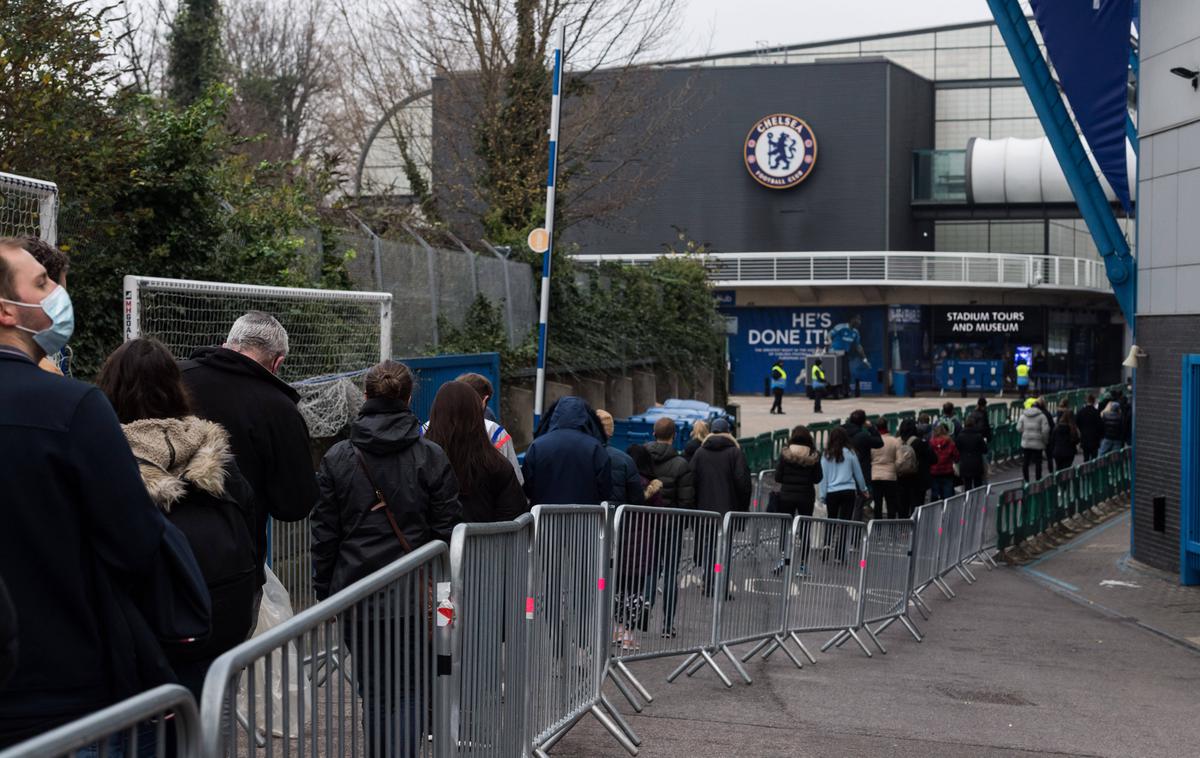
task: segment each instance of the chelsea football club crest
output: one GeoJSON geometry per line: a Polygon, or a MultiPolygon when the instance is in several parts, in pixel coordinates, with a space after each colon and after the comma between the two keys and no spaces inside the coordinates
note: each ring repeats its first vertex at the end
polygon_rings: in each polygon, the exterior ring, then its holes
{"type": "Polygon", "coordinates": [[[792,115],[780,113],[762,118],[750,131],[745,141],[744,150],[745,165],[752,177],[763,186],[774,189],[787,189],[798,185],[808,177],[815,163],[817,152],[817,144],[811,127],[804,121],[792,115]]]}

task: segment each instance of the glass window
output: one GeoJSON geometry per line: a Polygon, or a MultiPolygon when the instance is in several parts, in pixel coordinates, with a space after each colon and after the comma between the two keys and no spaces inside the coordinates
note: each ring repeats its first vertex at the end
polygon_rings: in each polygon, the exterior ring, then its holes
{"type": "Polygon", "coordinates": [[[935,125],[935,149],[961,150],[966,149],[968,141],[971,137],[989,137],[989,122],[985,120],[971,120],[967,121],[938,121],[935,125]]]}
{"type": "Polygon", "coordinates": [[[988,252],[988,222],[935,222],[935,252],[988,252]]]}
{"type": "Polygon", "coordinates": [[[864,40],[861,44],[861,48],[864,53],[882,51],[897,51],[931,49],[935,46],[935,34],[920,34],[918,35],[904,35],[872,40],[864,40]]]}
{"type": "Polygon", "coordinates": [[[1042,253],[1044,246],[1044,231],[1042,222],[1016,222],[995,221],[991,222],[990,252],[1001,253],[1042,253]]]}
{"type": "Polygon", "coordinates": [[[935,70],[935,52],[931,49],[918,51],[898,52],[885,52],[886,57],[898,65],[908,69],[921,76],[930,79],[934,78],[935,70]]]}
{"type": "Polygon", "coordinates": [[[1002,42],[1000,46],[990,48],[991,66],[990,77],[995,79],[1010,78],[1017,78],[1019,75],[1009,52],[1002,42]]]}
{"type": "Polygon", "coordinates": [[[936,32],[936,43],[939,50],[954,47],[986,47],[990,45],[991,31],[994,25],[989,24],[976,27],[936,32]]]}
{"type": "Polygon", "coordinates": [[[1043,138],[1045,134],[1040,122],[1037,118],[1024,118],[1022,119],[994,119],[991,123],[991,139],[998,139],[1009,137],[1028,139],[1043,138]]]}
{"type": "Polygon", "coordinates": [[[954,79],[967,79],[988,78],[990,74],[989,47],[977,47],[975,48],[939,48],[936,52],[935,76],[937,80],[954,79]]]}
{"type": "Polygon", "coordinates": [[[990,117],[994,119],[1011,118],[1036,118],[1036,114],[1023,86],[991,88],[991,108],[990,117]]]}
{"type": "Polygon", "coordinates": [[[941,89],[935,91],[935,120],[961,120],[989,118],[989,90],[984,88],[972,88],[970,89],[941,89]]]}

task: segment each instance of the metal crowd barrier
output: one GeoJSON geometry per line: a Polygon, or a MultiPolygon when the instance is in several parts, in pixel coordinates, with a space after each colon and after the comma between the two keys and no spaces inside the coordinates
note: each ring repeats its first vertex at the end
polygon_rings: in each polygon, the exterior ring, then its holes
{"type": "Polygon", "coordinates": [[[252,755],[258,747],[269,754],[352,755],[410,758],[444,752],[449,743],[448,733],[449,618],[434,612],[438,600],[449,596],[446,544],[430,543],[275,627],[223,654],[211,665],[201,698],[202,751],[205,758],[252,755]]]}
{"type": "Polygon", "coordinates": [[[949,599],[952,595],[942,578],[940,571],[940,549],[944,501],[923,505],[916,509],[913,516],[915,527],[913,571],[913,601],[923,617],[928,618],[930,610],[920,594],[928,587],[935,584],[949,599]]]}
{"type": "Polygon", "coordinates": [[[755,482],[755,486],[750,508],[751,512],[766,512],[770,502],[770,495],[780,492],[780,487],[775,478],[775,468],[769,468],[758,473],[755,482]]]}
{"type": "Polygon", "coordinates": [[[450,718],[450,735],[455,755],[500,758],[523,755],[526,743],[523,731],[529,624],[526,619],[533,517],[524,513],[514,522],[460,524],[455,528],[450,545],[450,598],[454,613],[451,635],[452,664],[450,718]]]}
{"type": "Polygon", "coordinates": [[[908,609],[913,587],[913,549],[915,534],[915,522],[907,520],[872,520],[866,526],[866,564],[863,569],[863,591],[860,598],[858,626],[865,630],[882,654],[887,652],[878,639],[878,635],[895,621],[900,621],[918,643],[924,638],[909,617],[908,609]],[[880,624],[877,629],[871,631],[870,624],[880,624]]]}
{"type": "Polygon", "coordinates": [[[614,541],[611,579],[612,601],[612,650],[609,677],[638,713],[644,704],[653,701],[651,694],[628,668],[628,661],[688,655],[687,665],[699,657],[712,666],[726,686],[733,686],[709,653],[717,600],[712,588],[719,576],[716,563],[706,558],[715,553],[721,539],[722,517],[713,512],[625,505],[618,507],[613,524],[614,541]]]}
{"type": "Polygon", "coordinates": [[[530,562],[530,620],[527,680],[527,739],[535,756],[543,756],[584,716],[591,713],[630,755],[636,755],[638,739],[601,691],[607,668],[607,634],[611,617],[606,588],[609,557],[605,506],[538,505],[533,510],[533,541],[530,562]]]}
{"type": "Polygon", "coordinates": [[[61,756],[76,756],[81,751],[102,757],[115,755],[184,758],[199,758],[199,718],[195,702],[187,689],[177,685],[162,685],[1,751],[2,758],[57,758],[61,756]]]}
{"type": "MultiPolygon", "coordinates": [[[[785,514],[725,513],[718,569],[716,616],[713,625],[713,648],[723,651],[747,685],[753,683],[751,678],[729,646],[750,642],[760,643],[746,655],[747,659],[770,642],[784,643],[783,628],[787,589],[792,518],[785,514]]],[[[798,668],[803,666],[789,650],[783,648],[798,668]]],[[[703,557],[706,561],[716,557],[711,550],[703,557]]]]}
{"type": "MultiPolygon", "coordinates": [[[[870,653],[857,634],[859,600],[862,588],[866,525],[860,522],[797,516],[792,525],[791,567],[784,623],[786,635],[812,663],[817,661],[803,644],[799,634],[835,631],[854,639],[869,657],[870,653]]],[[[776,645],[770,645],[763,656],[770,656],[776,645]]],[[[835,638],[822,647],[823,652],[834,643],[835,638]]]]}
{"type": "Polygon", "coordinates": [[[311,524],[308,518],[294,522],[284,522],[271,518],[269,524],[270,558],[268,564],[288,593],[294,610],[299,611],[312,606],[317,602],[313,585],[311,550],[311,524]]]}
{"type": "MultiPolygon", "coordinates": [[[[965,525],[965,513],[967,493],[960,493],[946,499],[943,503],[941,530],[939,538],[939,559],[938,576],[944,579],[946,575],[955,570],[969,583],[974,581],[960,566],[960,554],[961,540],[965,525]]],[[[955,595],[946,584],[943,589],[949,592],[950,598],[955,595]]]]}

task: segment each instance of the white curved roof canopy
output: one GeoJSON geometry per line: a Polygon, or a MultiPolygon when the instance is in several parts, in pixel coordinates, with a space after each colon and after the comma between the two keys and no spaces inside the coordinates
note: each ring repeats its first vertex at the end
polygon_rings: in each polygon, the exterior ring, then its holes
{"type": "MultiPolygon", "coordinates": [[[[994,140],[973,137],[968,141],[967,154],[968,202],[985,204],[1029,204],[1074,203],[1074,198],[1047,137],[1036,139],[1005,138],[994,140]]],[[[1131,192],[1136,197],[1136,156],[1130,144],[1126,141],[1127,171],[1131,192]]],[[[1109,202],[1116,202],[1117,198],[1107,181],[1100,173],[1089,150],[1088,154],[1109,202]]]]}

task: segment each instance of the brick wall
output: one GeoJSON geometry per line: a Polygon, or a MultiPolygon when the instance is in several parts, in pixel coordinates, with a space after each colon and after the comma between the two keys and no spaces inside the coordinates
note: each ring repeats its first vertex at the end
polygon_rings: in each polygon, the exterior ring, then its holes
{"type": "Polygon", "coordinates": [[[1180,552],[1181,380],[1181,367],[1183,354],[1200,352],[1200,314],[1179,316],[1138,316],[1138,345],[1150,355],[1144,367],[1137,370],[1134,413],[1136,451],[1133,555],[1140,561],[1171,572],[1178,572],[1180,552]],[[1166,497],[1165,532],[1153,531],[1153,499],[1160,496],[1166,497]]]}

